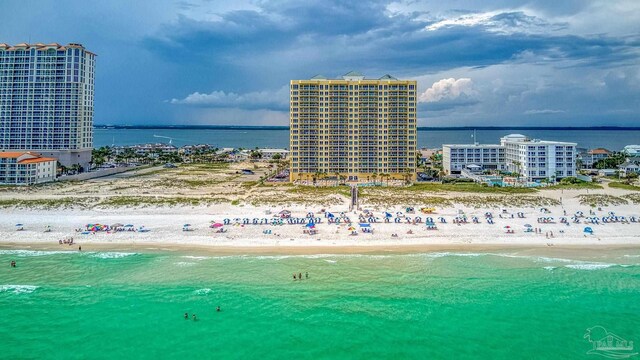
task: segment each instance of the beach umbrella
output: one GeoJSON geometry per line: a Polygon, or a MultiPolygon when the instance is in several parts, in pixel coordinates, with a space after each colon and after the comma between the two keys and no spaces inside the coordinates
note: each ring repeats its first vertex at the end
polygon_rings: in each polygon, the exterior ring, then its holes
{"type": "Polygon", "coordinates": [[[525,227],[529,228],[533,226],[529,224],[525,224],[524,227],[525,227]]]}
{"type": "Polygon", "coordinates": [[[192,225],[190,224],[184,224],[183,227],[189,227],[192,225]]]}
{"type": "Polygon", "coordinates": [[[359,226],[362,227],[370,227],[370,224],[366,223],[359,223],[359,226]]]}
{"type": "Polygon", "coordinates": [[[123,227],[134,227],[134,225],[132,224],[127,224],[123,227]]]}
{"type": "Polygon", "coordinates": [[[508,226],[504,226],[505,229],[510,229],[511,227],[507,225],[508,226]]]}
{"type": "Polygon", "coordinates": [[[352,231],[356,230],[355,227],[351,226],[347,229],[350,231],[352,231]]]}
{"type": "Polygon", "coordinates": [[[223,226],[223,224],[219,223],[213,223],[211,226],[214,228],[218,228],[223,226]]]}
{"type": "Polygon", "coordinates": [[[124,225],[120,223],[116,223],[110,226],[113,228],[121,227],[124,225]]]}
{"type": "Polygon", "coordinates": [[[23,225],[24,224],[19,224],[21,223],[14,225],[17,227],[22,227],[23,225]]]}

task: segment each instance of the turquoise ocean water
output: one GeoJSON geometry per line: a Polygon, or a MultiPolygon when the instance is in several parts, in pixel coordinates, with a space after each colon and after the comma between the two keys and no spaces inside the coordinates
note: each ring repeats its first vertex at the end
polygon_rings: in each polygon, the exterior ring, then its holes
{"type": "Polygon", "coordinates": [[[186,256],[174,253],[64,253],[0,249],[0,359],[148,359],[171,358],[194,359],[347,359],[599,359],[598,355],[586,355],[591,346],[583,336],[587,328],[598,325],[640,345],[640,254],[637,250],[603,258],[578,260],[500,253],[435,253],[394,255],[224,256],[186,256]],[[310,279],[292,281],[293,272],[308,272],[310,279]],[[198,321],[184,320],[184,312],[198,315],[198,321]],[[17,260],[17,268],[8,267],[10,260],[17,260]]]}

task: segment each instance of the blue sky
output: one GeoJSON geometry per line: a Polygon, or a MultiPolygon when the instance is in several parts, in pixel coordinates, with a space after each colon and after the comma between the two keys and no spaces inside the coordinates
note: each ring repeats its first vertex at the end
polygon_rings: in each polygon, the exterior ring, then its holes
{"type": "Polygon", "coordinates": [[[590,126],[595,125],[640,126],[640,0],[480,1],[383,1],[373,0],[351,1],[321,0],[293,1],[140,0],[134,1],[117,0],[88,2],[84,0],[1,0],[0,42],[12,44],[23,42],[79,42],[98,54],[96,77],[95,124],[183,124],[288,125],[288,81],[310,77],[320,74],[334,78],[353,69],[375,78],[386,74],[419,80],[419,126],[590,126]]]}

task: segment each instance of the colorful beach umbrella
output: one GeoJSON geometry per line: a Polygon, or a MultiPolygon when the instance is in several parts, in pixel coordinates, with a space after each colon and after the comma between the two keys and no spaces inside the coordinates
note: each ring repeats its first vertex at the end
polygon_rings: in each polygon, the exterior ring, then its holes
{"type": "Polygon", "coordinates": [[[221,223],[213,223],[211,226],[211,227],[216,228],[222,227],[224,225],[221,223]]]}

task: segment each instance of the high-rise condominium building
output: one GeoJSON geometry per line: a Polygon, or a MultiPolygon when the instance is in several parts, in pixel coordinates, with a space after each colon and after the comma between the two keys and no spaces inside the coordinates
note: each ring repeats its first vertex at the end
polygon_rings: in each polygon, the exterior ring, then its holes
{"type": "Polygon", "coordinates": [[[416,80],[400,80],[388,75],[378,79],[366,79],[362,74],[351,72],[338,79],[330,79],[319,75],[307,80],[291,80],[290,88],[290,180],[312,180],[321,177],[342,177],[349,181],[367,182],[389,178],[415,180],[417,133],[416,119],[417,85],[416,80]]]}
{"type": "Polygon", "coordinates": [[[34,151],[45,156],[55,157],[65,166],[79,164],[86,167],[90,161],[93,144],[94,74],[96,55],[88,51],[80,44],[71,44],[64,46],[56,43],[50,44],[22,44],[14,45],[0,44],[0,151],[34,151]]]}

